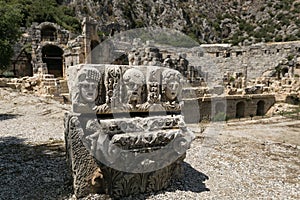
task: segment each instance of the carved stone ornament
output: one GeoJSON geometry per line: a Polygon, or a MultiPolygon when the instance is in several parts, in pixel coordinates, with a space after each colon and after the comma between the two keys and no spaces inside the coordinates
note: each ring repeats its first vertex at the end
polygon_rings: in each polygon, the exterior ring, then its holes
{"type": "Polygon", "coordinates": [[[109,193],[114,199],[143,192],[157,191],[167,187],[172,179],[181,176],[181,166],[186,152],[194,138],[193,134],[186,126],[181,113],[181,101],[182,77],[178,71],[162,67],[150,66],[93,65],[93,67],[73,66],[70,70],[70,81],[69,85],[73,86],[73,111],[67,114],[65,120],[65,132],[68,160],[73,175],[75,195],[79,197],[84,196],[88,193],[109,193]]]}
{"type": "Polygon", "coordinates": [[[112,112],[111,109],[116,107],[120,106],[121,90],[121,84],[122,80],[121,73],[121,68],[118,66],[108,66],[106,71],[105,72],[105,83],[104,81],[106,92],[106,99],[105,104],[100,105],[95,108],[96,112],[103,113],[110,113],[112,112]]]}

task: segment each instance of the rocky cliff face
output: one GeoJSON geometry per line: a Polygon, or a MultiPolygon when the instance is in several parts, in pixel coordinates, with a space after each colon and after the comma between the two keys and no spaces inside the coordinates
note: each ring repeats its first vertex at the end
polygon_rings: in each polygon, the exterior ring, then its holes
{"type": "Polygon", "coordinates": [[[114,31],[118,31],[141,27],[156,26],[165,27],[179,30],[183,32],[201,43],[218,43],[249,44],[260,42],[283,41],[299,40],[300,36],[300,0],[267,0],[263,1],[245,0],[213,0],[146,0],[68,0],[64,2],[73,6],[76,11],[78,17],[91,16],[99,21],[99,28],[101,34],[107,35],[114,31]]]}

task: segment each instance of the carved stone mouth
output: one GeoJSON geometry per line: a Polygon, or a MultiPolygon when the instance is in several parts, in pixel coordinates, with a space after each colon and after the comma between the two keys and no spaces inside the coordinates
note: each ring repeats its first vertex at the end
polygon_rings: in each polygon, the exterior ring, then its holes
{"type": "Polygon", "coordinates": [[[176,93],[174,92],[170,93],[173,95],[176,95],[176,93]]]}
{"type": "Polygon", "coordinates": [[[132,92],[132,95],[138,95],[138,93],[136,92],[132,92]]]}
{"type": "Polygon", "coordinates": [[[93,96],[94,93],[90,92],[91,93],[87,93],[88,96],[93,96]]]}

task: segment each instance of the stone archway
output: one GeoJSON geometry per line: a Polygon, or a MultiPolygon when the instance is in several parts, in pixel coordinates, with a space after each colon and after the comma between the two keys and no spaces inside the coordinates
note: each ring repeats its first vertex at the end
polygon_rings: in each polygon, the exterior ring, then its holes
{"type": "Polygon", "coordinates": [[[241,101],[237,103],[236,106],[236,118],[246,117],[245,116],[245,103],[241,101]]]}
{"type": "Polygon", "coordinates": [[[259,100],[261,101],[258,101],[257,106],[256,115],[259,116],[263,116],[265,113],[264,108],[265,110],[265,102],[263,100],[259,100]]]}
{"type": "Polygon", "coordinates": [[[63,77],[63,51],[60,47],[53,45],[47,45],[42,48],[42,57],[43,63],[45,63],[47,64],[48,72],[49,74],[53,74],[56,77],[63,77]]]}

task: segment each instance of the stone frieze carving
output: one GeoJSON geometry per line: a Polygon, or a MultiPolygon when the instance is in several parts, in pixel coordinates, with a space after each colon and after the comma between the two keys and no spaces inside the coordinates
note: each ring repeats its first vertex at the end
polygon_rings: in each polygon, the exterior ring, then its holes
{"type": "Polygon", "coordinates": [[[114,65],[94,65],[92,66],[84,67],[78,71],[77,76],[72,78],[75,86],[72,90],[73,107],[73,111],[77,113],[89,113],[106,114],[128,112],[139,112],[180,111],[182,106],[181,95],[183,77],[178,71],[171,69],[162,67],[148,66],[148,68],[144,66],[132,67],[125,67],[114,65]]]}

